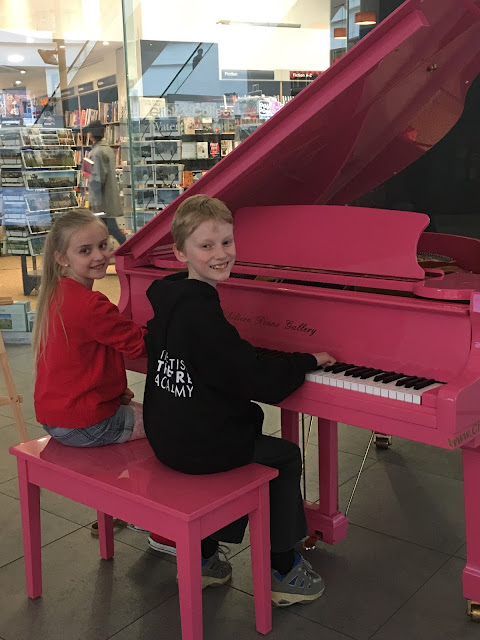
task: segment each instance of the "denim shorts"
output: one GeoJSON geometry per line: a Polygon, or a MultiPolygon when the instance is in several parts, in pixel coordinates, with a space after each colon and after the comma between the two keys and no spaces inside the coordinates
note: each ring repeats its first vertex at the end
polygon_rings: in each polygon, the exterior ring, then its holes
{"type": "Polygon", "coordinates": [[[44,430],[55,439],[65,445],[76,447],[94,447],[107,445],[117,443],[123,443],[129,439],[133,431],[135,416],[133,408],[128,405],[121,405],[113,416],[97,424],[83,428],[67,428],[43,425],[44,430]]]}

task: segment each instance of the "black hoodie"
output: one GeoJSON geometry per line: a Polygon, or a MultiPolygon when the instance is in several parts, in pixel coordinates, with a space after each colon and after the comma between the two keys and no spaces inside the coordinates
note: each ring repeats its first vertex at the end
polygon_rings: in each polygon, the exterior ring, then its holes
{"type": "Polygon", "coordinates": [[[316,369],[316,359],[312,354],[292,353],[279,358],[271,355],[258,356],[255,348],[241,338],[235,328],[224,317],[216,289],[207,283],[193,279],[187,279],[186,274],[176,274],[154,282],[146,292],[154,311],[154,318],[148,322],[148,333],[145,339],[148,353],[148,367],[144,401],[144,423],[147,437],[158,459],[171,468],[187,473],[198,474],[224,471],[251,462],[255,438],[261,429],[261,411],[251,400],[272,404],[279,403],[303,383],[306,371],[316,369]]]}

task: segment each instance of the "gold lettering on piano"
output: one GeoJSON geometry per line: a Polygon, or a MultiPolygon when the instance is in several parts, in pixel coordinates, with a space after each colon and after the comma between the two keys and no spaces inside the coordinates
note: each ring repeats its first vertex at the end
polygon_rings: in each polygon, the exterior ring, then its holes
{"type": "Polygon", "coordinates": [[[244,315],[240,312],[234,311],[228,311],[225,313],[227,320],[236,324],[248,324],[256,326],[262,326],[274,329],[280,329],[299,332],[312,337],[316,334],[317,329],[310,326],[306,323],[298,320],[286,319],[285,321],[270,318],[265,315],[260,315],[253,317],[244,315]]]}
{"type": "Polygon", "coordinates": [[[316,334],[316,329],[309,327],[306,323],[302,322],[298,324],[291,320],[287,320],[285,324],[285,328],[296,331],[306,333],[312,337],[316,334]]]}

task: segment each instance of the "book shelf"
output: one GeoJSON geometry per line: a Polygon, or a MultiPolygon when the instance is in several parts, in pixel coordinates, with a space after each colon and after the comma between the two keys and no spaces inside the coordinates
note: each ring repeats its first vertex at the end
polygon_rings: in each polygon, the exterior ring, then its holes
{"type": "MultiPolygon", "coordinates": [[[[230,118],[216,119],[208,117],[158,116],[150,118],[140,118],[133,120],[131,129],[133,157],[129,159],[129,153],[124,154],[124,167],[122,178],[125,209],[133,209],[132,193],[134,193],[138,227],[142,226],[172,201],[233,149],[235,133],[235,120],[230,118]]],[[[129,151],[128,143],[122,143],[123,149],[129,151]]]]}
{"type": "Polygon", "coordinates": [[[21,256],[24,291],[26,296],[37,286],[40,275],[36,270],[36,257],[42,253],[46,235],[56,217],[66,210],[78,206],[76,191],[78,183],[78,171],[75,164],[73,146],[74,139],[72,129],[49,129],[37,125],[29,127],[21,127],[9,130],[0,130],[0,205],[6,232],[6,247],[7,253],[21,256]],[[27,266],[27,255],[32,257],[34,272],[29,272],[27,266]]]}
{"type": "Polygon", "coordinates": [[[78,94],[62,98],[62,103],[65,125],[72,128],[74,133],[75,149],[75,157],[77,164],[81,164],[84,156],[91,149],[92,143],[90,135],[84,131],[93,121],[100,120],[105,126],[105,139],[112,148],[115,154],[117,167],[121,167],[120,130],[120,120],[124,115],[121,111],[120,103],[118,97],[118,89],[117,85],[94,89],[92,82],[77,88],[78,94]]]}

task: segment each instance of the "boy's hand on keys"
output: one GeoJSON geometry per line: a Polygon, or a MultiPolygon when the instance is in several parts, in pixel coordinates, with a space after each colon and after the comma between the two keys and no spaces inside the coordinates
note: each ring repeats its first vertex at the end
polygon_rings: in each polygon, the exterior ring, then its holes
{"type": "Polygon", "coordinates": [[[128,388],[126,388],[126,390],[121,394],[120,399],[121,404],[128,405],[134,397],[134,393],[128,388]]]}
{"type": "Polygon", "coordinates": [[[313,354],[314,356],[317,360],[317,366],[329,366],[335,364],[336,360],[336,359],[326,352],[320,352],[322,353],[317,353],[313,354]]]}

